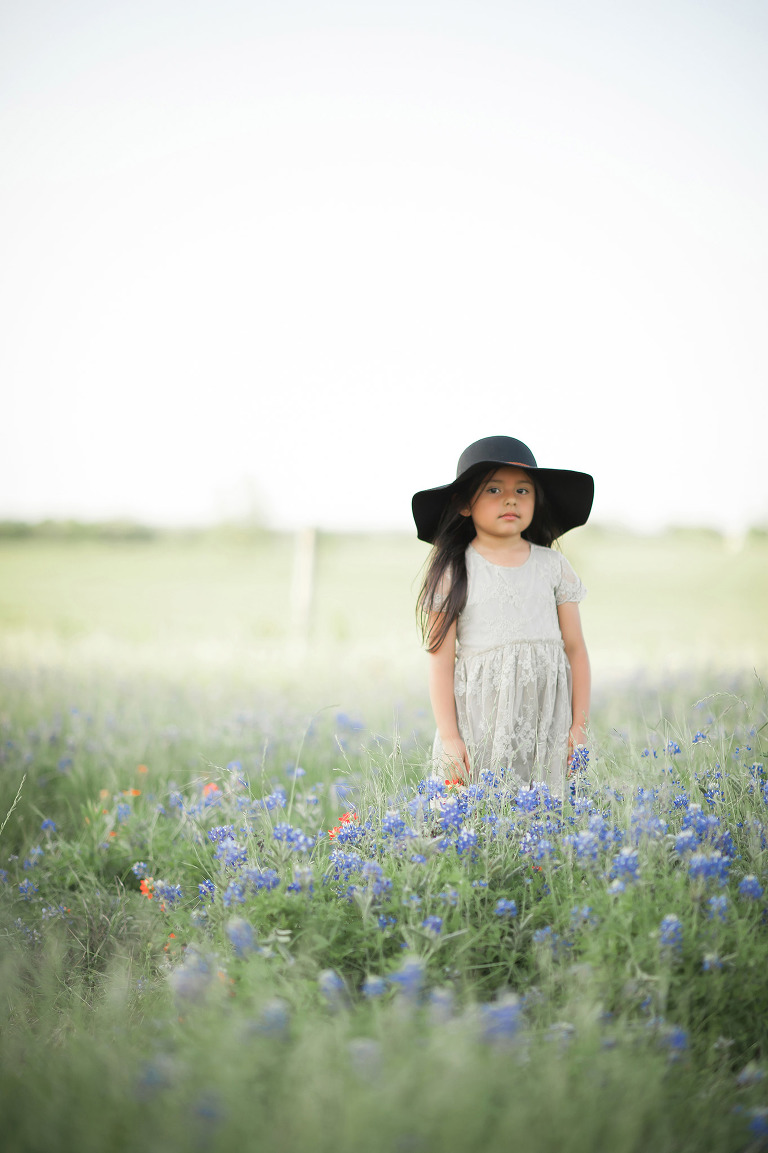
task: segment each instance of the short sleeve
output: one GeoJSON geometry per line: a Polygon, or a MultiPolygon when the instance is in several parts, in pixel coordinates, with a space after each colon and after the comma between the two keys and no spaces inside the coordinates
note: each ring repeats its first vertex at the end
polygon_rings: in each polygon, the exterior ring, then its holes
{"type": "Polygon", "coordinates": [[[560,565],[560,576],[555,588],[555,599],[558,606],[567,602],[579,602],[586,596],[587,590],[563,554],[558,554],[560,565]]]}

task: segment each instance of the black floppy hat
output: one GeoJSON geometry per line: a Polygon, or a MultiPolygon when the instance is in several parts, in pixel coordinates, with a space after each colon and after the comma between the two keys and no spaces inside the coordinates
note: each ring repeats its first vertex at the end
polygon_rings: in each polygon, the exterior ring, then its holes
{"type": "Polygon", "coordinates": [[[576,471],[538,467],[532,452],[524,443],[514,438],[503,436],[493,436],[478,440],[465,449],[458,461],[456,479],[448,484],[417,492],[412,498],[412,509],[419,539],[432,544],[441,518],[457,487],[471,472],[481,475],[483,468],[492,469],[494,465],[512,465],[520,467],[531,473],[540,484],[547,498],[555,524],[556,537],[575,527],[586,523],[592,506],[594,494],[594,481],[591,475],[576,471]]]}

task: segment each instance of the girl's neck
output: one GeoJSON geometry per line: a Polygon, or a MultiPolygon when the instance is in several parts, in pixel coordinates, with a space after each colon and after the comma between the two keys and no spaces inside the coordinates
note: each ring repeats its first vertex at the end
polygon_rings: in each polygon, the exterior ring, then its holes
{"type": "Polygon", "coordinates": [[[486,539],[484,534],[477,534],[471,542],[471,547],[491,563],[504,567],[518,567],[525,563],[531,552],[531,544],[521,537],[514,542],[499,542],[486,539]]]}

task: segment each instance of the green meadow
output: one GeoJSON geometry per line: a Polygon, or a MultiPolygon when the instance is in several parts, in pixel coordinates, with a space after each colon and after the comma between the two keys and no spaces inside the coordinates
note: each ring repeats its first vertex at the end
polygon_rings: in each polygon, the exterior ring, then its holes
{"type": "Polygon", "coordinates": [[[414,604],[427,547],[405,536],[316,536],[313,557],[299,538],[243,527],[184,533],[51,526],[33,532],[5,527],[0,546],[0,1111],[3,1151],[280,1149],[431,1151],[758,1150],[768,1146],[768,779],[765,768],[768,733],[768,535],[755,532],[738,542],[692,529],[647,537],[590,527],[567,534],[562,547],[589,590],[581,612],[595,673],[591,747],[563,799],[540,789],[525,797],[503,770],[459,791],[429,782],[432,730],[414,604]]]}

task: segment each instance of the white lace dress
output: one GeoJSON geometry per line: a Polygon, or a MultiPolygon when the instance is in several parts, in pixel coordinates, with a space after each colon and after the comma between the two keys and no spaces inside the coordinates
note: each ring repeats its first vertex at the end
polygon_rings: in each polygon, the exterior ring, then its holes
{"type": "MultiPolygon", "coordinates": [[[[469,751],[474,777],[487,768],[511,768],[523,783],[545,779],[554,795],[563,795],[568,735],[572,721],[572,678],[558,621],[557,605],[582,600],[587,591],[561,552],[532,544],[529,557],[520,567],[503,567],[486,560],[471,544],[466,551],[468,590],[467,602],[457,621],[457,651],[454,682],[459,731],[469,751]]],[[[436,773],[440,773],[442,745],[437,734],[433,752],[436,773]]]]}

